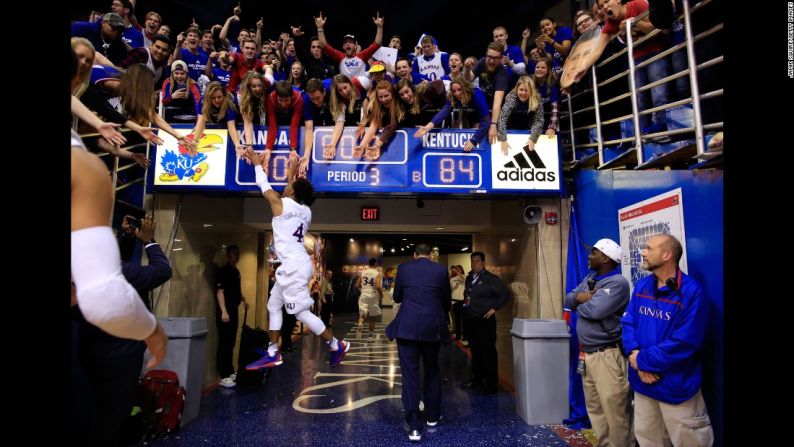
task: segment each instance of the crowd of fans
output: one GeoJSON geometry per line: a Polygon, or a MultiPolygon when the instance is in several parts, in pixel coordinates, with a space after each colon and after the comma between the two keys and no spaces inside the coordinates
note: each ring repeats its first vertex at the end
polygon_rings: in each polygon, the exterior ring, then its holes
{"type": "MultiPolygon", "coordinates": [[[[493,28],[493,42],[483,42],[485,56],[442,51],[433,35],[423,34],[411,52],[404,49],[401,35],[389,37],[387,51],[381,51],[385,18],[377,14],[372,20],[377,32],[371,42],[345,34],[339,50],[325,38],[326,16],[313,17],[317,32],[310,36],[298,26],[272,40],[264,36],[262,17],[251,30],[239,25],[243,11],[238,4],[223,23],[201,26],[194,21],[185,31],[172,30],[155,10],[146,13],[143,26],[137,21],[131,0],[113,0],[109,14],[92,14],[89,21],[72,23],[72,47],[81,52],[81,78],[75,81],[74,95],[80,97],[88,87],[124,116],[136,115],[135,123],[146,126],[150,120],[168,131],[168,126],[139,110],[148,99],[140,97],[132,105],[123,98],[125,72],[135,66],[146,66],[154,75],[153,88],[161,90],[166,122],[193,122],[199,132],[208,123],[228,123],[230,129],[243,121],[243,141],[234,141],[239,157],[253,141],[253,126],[290,126],[290,145],[298,157],[297,127],[335,126],[332,140],[322,148],[325,159],[333,158],[344,126],[357,126],[356,137],[360,139],[353,156],[375,161],[397,127],[418,127],[417,136],[440,126],[478,128],[465,149],[469,150],[487,137],[491,143],[504,142],[505,129],[532,130],[528,143],[532,149],[541,132],[554,139],[559,131],[560,80],[565,61],[577,39],[602,23],[606,35],[626,32],[621,21],[647,10],[647,1],[596,0],[591,10],[578,11],[573,19],[574,30],[546,16],[538,22],[539,35],[532,41],[530,28],[522,30],[520,45],[510,44],[508,30],[501,25],[493,28]],[[220,96],[219,85],[231,94],[205,104],[209,87],[220,96]]],[[[642,69],[638,87],[669,75],[670,58],[664,58],[642,69]]],[[[638,63],[667,47],[675,32],[658,36],[634,51],[638,63]]],[[[667,102],[673,85],[665,83],[650,90],[650,101],[640,98],[641,109],[667,102]]],[[[111,113],[94,95],[89,107],[107,120],[126,124],[122,116],[111,113]]],[[[664,130],[661,111],[644,117],[648,133],[664,130]]],[[[312,143],[308,137],[302,149],[302,173],[306,172],[312,143]]],[[[642,35],[655,29],[646,18],[633,27],[642,35]]],[[[271,133],[265,148],[271,151],[275,135],[271,133]]]]}

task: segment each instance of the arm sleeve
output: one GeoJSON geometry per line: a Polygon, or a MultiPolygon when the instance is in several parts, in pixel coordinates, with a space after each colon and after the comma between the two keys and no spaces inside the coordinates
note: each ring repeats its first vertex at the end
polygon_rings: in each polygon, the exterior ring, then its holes
{"type": "Polygon", "coordinates": [[[102,226],[81,229],[71,233],[71,273],[77,292],[78,305],[86,320],[108,333],[117,337],[143,340],[153,333],[156,323],[154,316],[146,308],[141,298],[135,290],[123,277],[121,271],[121,263],[117,244],[109,227],[102,226]]]}
{"type": "Polygon", "coordinates": [[[373,56],[374,52],[378,50],[382,46],[374,41],[370,46],[355,55],[366,62],[373,56]]]}
{"type": "Polygon", "coordinates": [[[544,105],[543,101],[541,101],[533,115],[533,122],[531,128],[531,133],[530,138],[533,142],[537,142],[542,132],[543,125],[544,111],[544,105]]]}
{"type": "Polygon", "coordinates": [[[126,117],[120,113],[110,105],[102,94],[98,92],[96,87],[90,84],[88,88],[79,99],[86,107],[102,116],[107,121],[114,123],[122,124],[127,121],[126,117]]]}
{"type": "Polygon", "coordinates": [[[268,124],[268,129],[265,149],[273,149],[276,139],[277,129],[278,131],[277,121],[275,99],[275,91],[266,97],[266,116],[268,124]]]}
{"type": "Polygon", "coordinates": [[[509,290],[504,282],[500,279],[494,275],[493,280],[492,290],[496,298],[495,309],[497,310],[503,307],[510,299],[510,294],[509,290]]]}
{"type": "Polygon", "coordinates": [[[291,118],[290,131],[290,148],[299,148],[299,128],[301,124],[301,118],[302,116],[304,103],[300,93],[296,92],[292,95],[295,100],[293,113],[291,118]]]}
{"type": "Polygon", "coordinates": [[[439,112],[435,114],[431,120],[435,128],[439,128],[444,120],[450,115],[451,109],[451,104],[449,100],[447,100],[439,112]]]}
{"type": "Polygon", "coordinates": [[[158,244],[152,244],[145,250],[150,264],[143,266],[127,263],[123,264],[123,273],[128,282],[137,290],[148,292],[168,281],[172,276],[172,268],[167,258],[158,244]]]}
{"type": "Polygon", "coordinates": [[[163,83],[162,89],[163,99],[163,104],[166,105],[170,104],[172,100],[170,85],[171,81],[172,80],[168,79],[163,83]]]}
{"type": "Polygon", "coordinates": [[[637,302],[640,300],[636,297],[636,293],[639,288],[639,282],[635,286],[634,293],[629,302],[629,304],[620,321],[622,330],[622,342],[624,354],[628,355],[632,351],[639,348],[639,344],[636,339],[635,332],[636,324],[635,317],[637,314],[637,302]]]}
{"type": "Polygon", "coordinates": [[[614,281],[610,281],[602,285],[593,292],[591,299],[579,305],[577,311],[581,317],[587,318],[593,320],[601,320],[609,316],[614,314],[622,308],[628,300],[628,290],[627,285],[624,286],[614,281]]]}
{"type": "Polygon", "coordinates": [[[585,278],[582,283],[581,283],[575,288],[567,294],[564,300],[564,307],[571,310],[576,310],[580,303],[576,300],[576,296],[583,291],[583,284],[586,287],[587,278],[585,278]]]}
{"type": "Polygon", "coordinates": [[[344,59],[345,55],[341,52],[333,47],[326,41],[326,45],[322,49],[334,63],[340,63],[344,59]]]}
{"type": "Polygon", "coordinates": [[[474,107],[477,111],[480,117],[478,128],[472,136],[471,141],[475,144],[479,144],[482,139],[487,135],[490,125],[490,113],[485,94],[479,89],[474,89],[473,99],[474,107]]]}
{"type": "Polygon", "coordinates": [[[504,103],[499,115],[497,129],[498,137],[498,141],[506,141],[507,137],[506,133],[508,120],[515,107],[516,103],[516,95],[511,91],[507,96],[504,103]]]}

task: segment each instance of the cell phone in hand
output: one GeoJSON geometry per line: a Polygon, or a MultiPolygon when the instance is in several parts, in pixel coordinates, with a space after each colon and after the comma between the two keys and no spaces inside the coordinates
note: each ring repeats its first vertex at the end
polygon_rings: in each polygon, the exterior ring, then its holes
{"type": "Polygon", "coordinates": [[[131,217],[127,217],[127,221],[130,227],[134,229],[140,229],[141,227],[141,220],[136,218],[131,217]]]}

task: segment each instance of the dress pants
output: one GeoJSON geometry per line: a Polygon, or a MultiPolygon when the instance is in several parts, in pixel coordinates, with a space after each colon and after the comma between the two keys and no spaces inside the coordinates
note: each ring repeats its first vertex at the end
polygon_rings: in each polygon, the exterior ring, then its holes
{"type": "Polygon", "coordinates": [[[467,333],[466,337],[469,342],[472,356],[472,378],[475,383],[482,384],[484,390],[493,392],[497,390],[498,380],[498,362],[497,353],[495,345],[496,341],[496,317],[492,316],[486,320],[482,316],[472,317],[467,315],[464,325],[467,333]]]}
{"type": "Polygon", "coordinates": [[[403,339],[397,338],[398,353],[402,375],[402,399],[406,420],[410,430],[415,429],[419,430],[421,425],[419,419],[419,403],[421,399],[424,403],[425,414],[428,421],[438,421],[440,417],[441,395],[441,377],[438,362],[440,342],[427,342],[403,339]],[[420,360],[424,368],[424,385],[420,390],[419,383],[419,374],[420,360]]]}

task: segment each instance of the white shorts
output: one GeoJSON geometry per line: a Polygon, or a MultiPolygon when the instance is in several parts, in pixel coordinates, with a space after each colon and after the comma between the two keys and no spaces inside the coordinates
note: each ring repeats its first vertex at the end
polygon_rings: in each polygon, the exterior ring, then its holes
{"type": "Polygon", "coordinates": [[[361,295],[358,302],[359,308],[359,313],[364,315],[368,315],[372,317],[380,316],[382,314],[381,309],[379,305],[379,299],[378,295],[370,296],[365,296],[361,295]]]}
{"type": "Polygon", "coordinates": [[[291,263],[283,262],[276,272],[276,283],[271,291],[269,300],[278,307],[285,306],[287,313],[293,315],[309,308],[315,303],[309,292],[308,283],[313,271],[312,263],[301,262],[291,263]]]}

